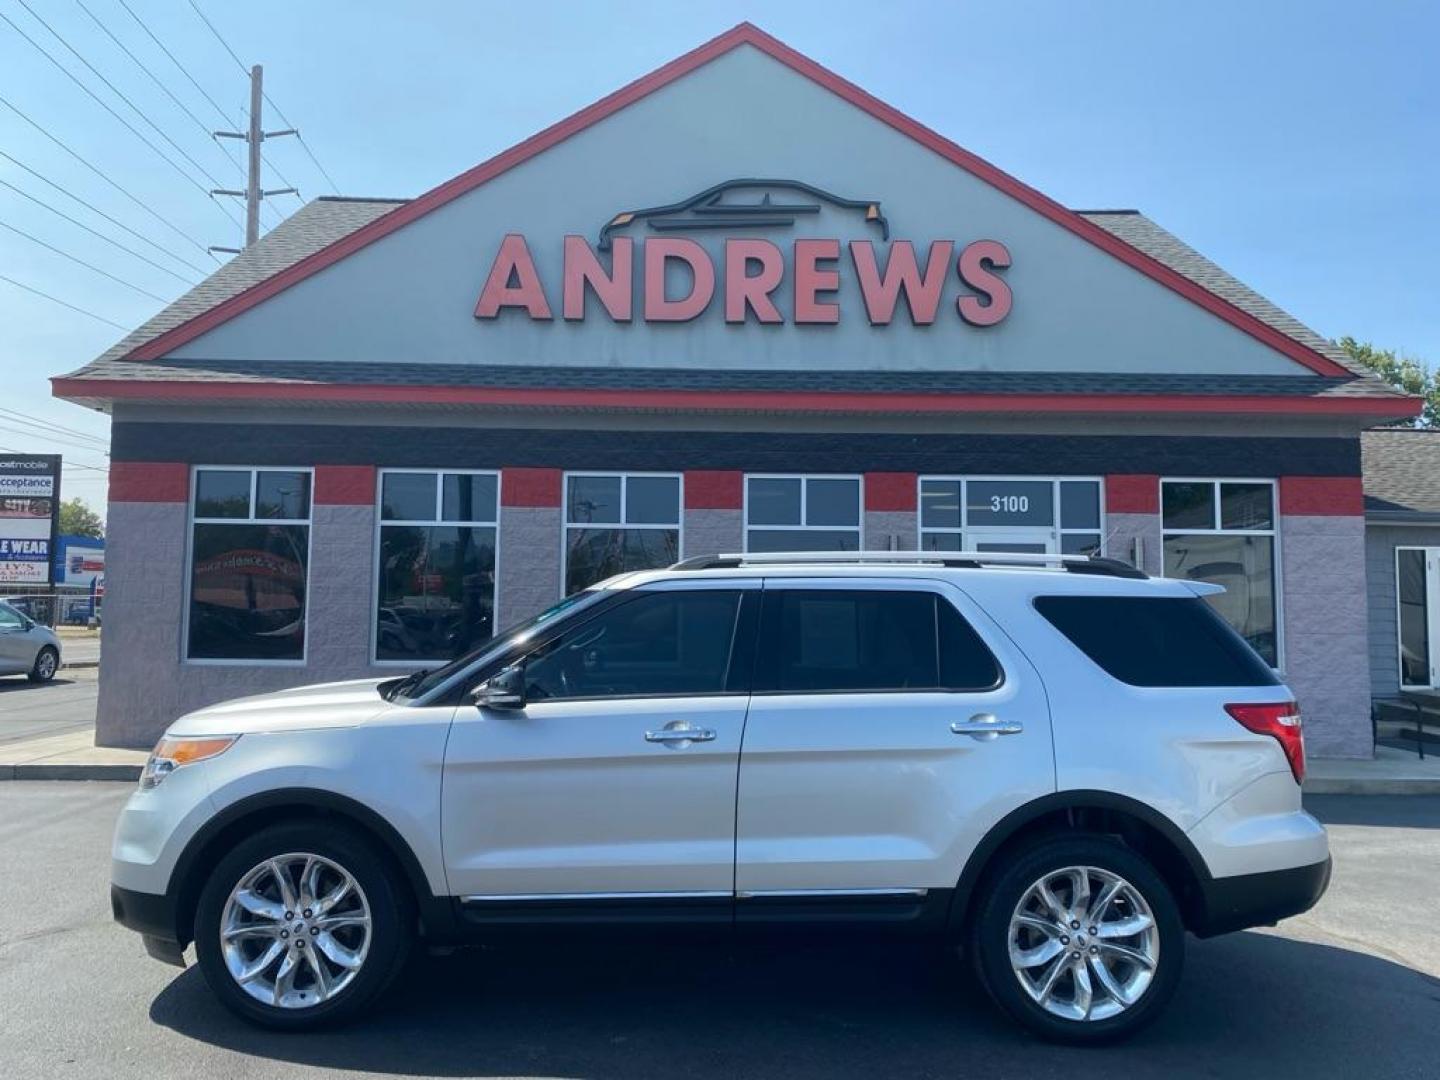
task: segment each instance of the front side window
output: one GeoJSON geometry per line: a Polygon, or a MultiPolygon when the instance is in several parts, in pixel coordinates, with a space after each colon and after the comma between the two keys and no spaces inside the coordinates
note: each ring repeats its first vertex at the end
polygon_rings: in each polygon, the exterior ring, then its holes
{"type": "Polygon", "coordinates": [[[448,660],[467,652],[494,634],[498,475],[492,472],[385,471],[380,474],[379,546],[375,654],[379,661],[415,661],[448,660]]]}
{"type": "Polygon", "coordinates": [[[745,550],[754,552],[859,551],[861,536],[861,478],[851,476],[747,475],[745,498],[745,550]]]}
{"type": "Polygon", "coordinates": [[[191,522],[186,658],[196,660],[302,661],[304,657],[311,504],[311,472],[307,469],[197,468],[194,473],[191,522]]]}
{"type": "Polygon", "coordinates": [[[681,477],[677,474],[573,473],[566,476],[565,507],[565,593],[569,595],[619,573],[667,566],[679,560],[681,547],[681,477]]]}
{"type": "Polygon", "coordinates": [[[971,627],[949,602],[929,591],[833,590],[778,589],[767,592],[759,662],[763,675],[757,688],[780,693],[888,692],[901,691],[975,691],[992,689],[1001,682],[998,662],[971,627]]]}
{"type": "Polygon", "coordinates": [[[10,630],[21,629],[24,625],[24,619],[19,611],[7,604],[0,602],[0,629],[10,630]]]}
{"type": "Polygon", "coordinates": [[[736,628],[742,593],[729,590],[699,590],[691,592],[671,591],[641,594],[563,633],[524,661],[524,679],[527,702],[555,699],[710,695],[745,689],[735,656],[736,628]]]}
{"type": "Polygon", "coordinates": [[[1224,585],[1226,592],[1205,598],[1272,668],[1280,665],[1276,597],[1275,484],[1270,481],[1186,480],[1162,480],[1161,493],[1165,576],[1224,585]]]}
{"type": "Polygon", "coordinates": [[[937,551],[1057,551],[1063,554],[1099,555],[1102,547],[1101,482],[1097,479],[1010,477],[991,478],[922,476],[919,482],[920,550],[937,551]]]}

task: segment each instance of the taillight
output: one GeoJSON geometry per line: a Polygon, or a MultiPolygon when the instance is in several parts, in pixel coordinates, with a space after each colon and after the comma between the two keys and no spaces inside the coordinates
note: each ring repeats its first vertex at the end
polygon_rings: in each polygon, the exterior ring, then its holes
{"type": "Polygon", "coordinates": [[[1305,771],[1305,755],[1299,706],[1293,702],[1278,703],[1228,704],[1224,706],[1227,712],[1247,729],[1257,734],[1272,736],[1278,741],[1287,759],[1297,783],[1302,782],[1305,771]]]}

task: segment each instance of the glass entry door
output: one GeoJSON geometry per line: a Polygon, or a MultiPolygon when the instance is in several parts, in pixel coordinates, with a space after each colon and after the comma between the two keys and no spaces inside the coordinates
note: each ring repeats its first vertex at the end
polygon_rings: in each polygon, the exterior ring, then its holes
{"type": "Polygon", "coordinates": [[[1011,530],[987,529],[975,529],[970,531],[972,550],[980,552],[1000,552],[1050,554],[1057,550],[1053,531],[1041,528],[1011,530]]]}
{"type": "Polygon", "coordinates": [[[1396,551],[1396,578],[1399,681],[1402,688],[1428,688],[1440,685],[1440,657],[1436,654],[1440,646],[1440,579],[1440,548],[1420,548],[1398,547],[1396,551]]]}

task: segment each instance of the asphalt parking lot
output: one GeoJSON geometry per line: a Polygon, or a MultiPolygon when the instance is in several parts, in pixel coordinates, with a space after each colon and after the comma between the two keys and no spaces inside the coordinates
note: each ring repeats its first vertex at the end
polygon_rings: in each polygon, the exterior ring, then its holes
{"type": "Polygon", "coordinates": [[[0,744],[88,729],[94,727],[98,684],[97,669],[91,668],[63,669],[50,683],[36,684],[21,676],[0,678],[0,744]]]}
{"type": "Polygon", "coordinates": [[[1440,797],[1315,798],[1312,806],[1331,826],[1337,866],[1332,890],[1313,913],[1269,930],[1190,944],[1186,975],[1166,1017],[1139,1038],[1121,1047],[1081,1051],[1037,1044],[996,1016],[951,958],[893,948],[803,949],[728,954],[719,949],[646,947],[579,953],[469,953],[418,959],[377,1015],[359,1026],[317,1034],[282,1036],[249,1028],[218,1007],[195,968],[182,972],[146,959],[135,936],[109,922],[106,865],[110,827],[129,784],[17,782],[0,786],[0,1072],[9,1080],[62,1077],[241,1078],[304,1076],[771,1077],[1126,1077],[1434,1077],[1440,1074],[1440,938],[1433,929],[1440,906],[1440,797]]]}

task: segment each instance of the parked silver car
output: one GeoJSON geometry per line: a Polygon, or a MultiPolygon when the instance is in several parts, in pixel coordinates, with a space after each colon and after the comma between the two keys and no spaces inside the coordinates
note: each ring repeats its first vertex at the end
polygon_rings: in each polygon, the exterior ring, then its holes
{"type": "Polygon", "coordinates": [[[46,682],[53,678],[60,666],[60,640],[53,630],[36,622],[9,604],[0,601],[0,676],[26,674],[33,682],[46,682]]]}

